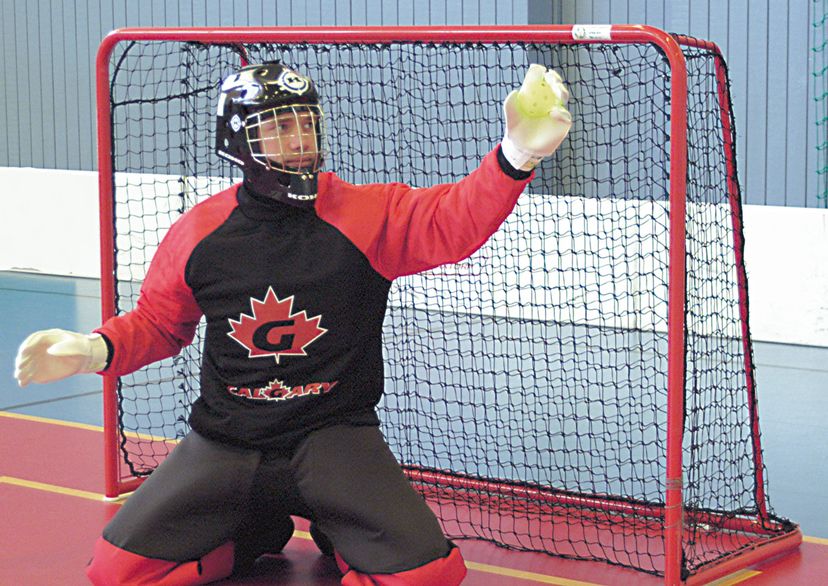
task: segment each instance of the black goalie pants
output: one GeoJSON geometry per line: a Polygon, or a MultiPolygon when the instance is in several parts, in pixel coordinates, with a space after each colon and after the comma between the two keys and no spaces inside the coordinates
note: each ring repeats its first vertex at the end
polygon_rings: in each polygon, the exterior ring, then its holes
{"type": "MultiPolygon", "coordinates": [[[[310,519],[330,539],[340,559],[355,571],[368,574],[394,574],[420,567],[450,555],[452,545],[446,540],[432,511],[408,482],[377,427],[338,425],[311,432],[291,457],[266,455],[260,452],[220,444],[191,432],[125,504],[103,532],[102,546],[114,552],[123,552],[140,567],[142,560],[163,560],[182,564],[220,554],[222,545],[232,541],[242,528],[260,523],[266,528],[289,522],[290,514],[310,519]]],[[[93,560],[89,576],[96,570],[95,563],[107,565],[105,559],[93,560]]]]}

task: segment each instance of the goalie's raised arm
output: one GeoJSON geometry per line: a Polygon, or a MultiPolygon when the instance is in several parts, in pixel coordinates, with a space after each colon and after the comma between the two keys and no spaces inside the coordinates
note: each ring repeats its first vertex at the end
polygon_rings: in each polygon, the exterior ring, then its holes
{"type": "Polygon", "coordinates": [[[78,374],[99,372],[105,368],[108,356],[107,344],[100,334],[87,335],[59,329],[50,329],[36,332],[27,337],[19,348],[15,363],[15,376],[20,386],[24,387],[30,383],[45,383],[57,381],[78,374]]]}
{"type": "Polygon", "coordinates": [[[520,89],[512,91],[504,101],[505,130],[502,142],[502,152],[511,165],[517,169],[529,171],[539,164],[541,160],[552,155],[565,138],[572,124],[572,118],[566,107],[569,97],[569,93],[560,75],[555,70],[548,70],[543,65],[531,64],[520,89]]]}

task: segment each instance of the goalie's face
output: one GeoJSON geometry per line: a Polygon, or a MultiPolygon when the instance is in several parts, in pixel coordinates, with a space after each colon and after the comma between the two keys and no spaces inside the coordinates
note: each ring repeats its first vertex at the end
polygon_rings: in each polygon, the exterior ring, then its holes
{"type": "Polygon", "coordinates": [[[245,121],[247,140],[254,161],[270,169],[290,173],[318,172],[321,163],[323,138],[322,121],[323,115],[320,107],[313,105],[293,105],[277,107],[252,114],[245,121]]]}

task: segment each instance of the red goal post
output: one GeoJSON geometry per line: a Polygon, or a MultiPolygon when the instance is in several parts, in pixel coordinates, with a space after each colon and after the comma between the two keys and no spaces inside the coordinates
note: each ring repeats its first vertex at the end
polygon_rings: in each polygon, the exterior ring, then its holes
{"type": "MultiPolygon", "coordinates": [[[[135,235],[121,237],[118,224],[133,224],[119,210],[121,205],[127,212],[137,205],[118,201],[118,193],[140,190],[143,199],[148,189],[143,185],[134,189],[133,179],[118,180],[127,173],[155,177],[153,190],[170,181],[158,179],[161,175],[174,176],[177,172],[154,167],[143,158],[134,166],[134,152],[149,149],[124,147],[124,153],[118,153],[119,145],[135,139],[138,145],[148,144],[149,134],[137,139],[126,129],[130,116],[119,122],[114,109],[149,108],[163,99],[156,96],[125,99],[126,94],[112,74],[134,58],[133,47],[167,43],[183,45],[186,51],[204,51],[209,56],[209,48],[224,48],[237,55],[239,64],[243,62],[252,48],[261,55],[284,54],[294,46],[301,47],[301,55],[311,54],[317,67],[324,67],[330,54],[343,47],[361,47],[404,54],[408,47],[421,47],[433,64],[419,62],[419,49],[402,58],[412,69],[404,74],[411,76],[441,76],[448,63],[457,68],[455,76],[462,78],[465,67],[476,67],[475,74],[495,70],[490,61],[502,47],[512,47],[510,55],[518,54],[514,64],[507,64],[502,75],[503,88],[515,87],[514,82],[528,63],[519,61],[524,55],[539,55],[562,61],[562,67],[583,70],[594,67],[576,81],[565,76],[573,94],[575,127],[570,142],[552,163],[560,167],[571,161],[577,169],[577,178],[560,176],[560,171],[539,170],[537,182],[543,193],[556,193],[557,186],[564,185],[569,189],[558,197],[562,202],[576,186],[591,184],[575,203],[567,199],[566,209],[582,210],[593,207],[582,202],[595,202],[598,209],[602,209],[602,201],[613,199],[614,220],[599,220],[607,225],[619,223],[617,218],[646,213],[641,209],[656,210],[657,219],[647,218],[609,241],[628,242],[632,232],[663,229],[665,240],[664,269],[655,288],[666,291],[666,300],[647,301],[654,305],[644,313],[664,313],[653,326],[621,327],[621,322],[639,324],[639,317],[620,316],[614,309],[605,315],[603,302],[599,302],[596,318],[594,299],[603,295],[605,274],[598,270],[581,283],[586,309],[575,309],[571,313],[587,316],[587,326],[580,323],[560,325],[562,321],[554,312],[555,301],[563,297],[540,286],[536,289],[545,293],[544,307],[532,309],[531,320],[521,313],[516,320],[508,310],[494,316],[493,322],[512,324],[533,322],[531,329],[555,322],[561,347],[566,347],[561,356],[568,355],[570,341],[584,338],[591,344],[598,339],[625,337],[627,331],[636,330],[640,336],[659,338],[654,343],[647,342],[641,354],[659,354],[664,346],[665,372],[652,372],[650,366],[630,366],[634,380],[663,379],[664,393],[658,393],[664,404],[647,405],[640,411],[655,413],[654,431],[644,430],[631,434],[640,439],[641,446],[631,450],[633,461],[651,445],[658,445],[660,463],[648,463],[641,468],[658,470],[660,486],[654,490],[657,496],[651,500],[634,491],[632,495],[616,494],[609,489],[627,484],[627,477],[617,477],[617,470],[636,471],[635,465],[621,459],[614,467],[616,476],[598,483],[598,489],[590,493],[537,480],[534,476],[471,473],[465,466],[458,470],[447,469],[440,457],[422,464],[402,458],[411,480],[438,509],[448,514],[440,519],[454,537],[483,537],[507,546],[587,559],[600,559],[664,576],[666,584],[693,584],[706,582],[781,552],[798,546],[802,536],[797,526],[772,514],[768,508],[760,439],[751,344],[748,323],[747,279],[744,267],[740,193],[736,170],[733,117],[725,62],[715,44],[687,37],[672,35],[651,27],[626,25],[578,26],[436,27],[354,27],[254,28],[124,29],[113,32],[103,40],[97,55],[98,151],[101,226],[102,316],[103,320],[129,309],[129,303],[122,306],[119,302],[133,294],[124,292],[129,281],[140,282],[141,270],[124,277],[118,271],[124,266],[121,246],[134,246],[135,235]],[[730,418],[744,415],[742,424],[749,437],[744,454],[735,457],[739,462],[727,467],[728,473],[749,475],[751,506],[732,506],[723,512],[705,503],[718,501],[715,496],[706,495],[689,504],[685,499],[688,489],[684,479],[686,474],[698,478],[698,468],[687,458],[703,451],[702,441],[687,440],[688,413],[703,409],[704,393],[716,394],[723,378],[737,380],[742,401],[717,429],[733,424],[730,418]],[[688,249],[687,221],[728,205],[729,237],[726,247],[732,255],[720,275],[699,280],[698,289],[713,288],[712,298],[726,288],[736,314],[721,331],[710,329],[719,308],[711,310],[709,315],[700,315],[693,307],[705,308],[707,301],[688,305],[688,262],[709,263],[703,251],[697,262],[694,252],[688,249]],[[544,529],[524,529],[510,537],[489,528],[481,528],[459,511],[478,504],[503,516],[513,513],[530,527],[536,519],[551,522],[564,516],[577,519],[584,544],[561,550],[544,544],[557,538],[545,536],[544,529]],[[608,120],[638,111],[636,105],[647,98],[647,87],[666,88],[667,95],[662,97],[665,111],[655,111],[647,124],[659,132],[641,139],[629,130],[616,132],[607,128],[608,120]],[[654,524],[645,531],[657,533],[652,543],[662,543],[653,560],[637,561],[639,557],[647,557],[652,545],[643,553],[626,543],[620,551],[603,552],[603,542],[616,534],[607,525],[628,523],[633,518],[632,526],[654,524]],[[695,116],[703,116],[718,137],[705,136],[716,148],[716,161],[699,163],[692,159],[688,166],[688,112],[695,116]],[[715,87],[707,98],[699,99],[688,86],[688,58],[706,63],[713,73],[715,87]],[[709,341],[736,338],[741,349],[737,351],[729,344],[727,361],[740,363],[740,373],[709,374],[707,363],[723,343],[709,341]],[[710,183],[709,177],[714,175],[723,195],[723,202],[712,201],[707,192],[688,210],[688,183],[695,181],[697,172],[701,175],[698,186],[710,183]],[[613,59],[623,59],[627,47],[641,47],[641,62],[652,61],[657,70],[650,74],[617,65],[613,59]],[[709,390],[699,390],[691,408],[687,403],[689,390],[688,377],[695,381],[712,380],[709,390]],[[687,372],[689,347],[698,342],[706,349],[698,351],[699,359],[690,359],[694,371],[706,373],[696,378],[687,372]],[[663,185],[642,176],[648,167],[665,175],[664,198],[654,195],[663,185]],[[752,536],[739,540],[714,535],[716,528],[721,534],[740,532],[752,536]],[[636,181],[618,177],[618,159],[624,159],[622,170],[635,175],[636,181]],[[470,66],[462,55],[466,51],[483,50],[483,57],[470,59],[470,66]],[[595,553],[587,536],[595,533],[603,553],[595,553]],[[594,97],[590,85],[605,84],[606,92],[594,97]],[[629,203],[618,204],[619,198],[627,201],[648,201],[632,211],[629,203]],[[599,337],[575,332],[598,327],[602,331],[599,337]],[[669,146],[652,145],[657,134],[663,134],[669,146]],[[606,190],[622,186],[623,193],[608,198],[606,190]],[[597,59],[587,55],[591,45],[602,51],[597,59]],[[628,99],[615,102],[617,92],[629,92],[628,99]],[[715,553],[704,553],[705,543],[714,543],[715,553]],[[688,315],[696,319],[697,331],[688,326],[688,315]],[[604,156],[600,161],[583,163],[593,156],[604,156]],[[631,194],[639,183],[644,185],[640,194],[631,194]],[[447,52],[431,58],[431,49],[447,52]],[[606,136],[604,144],[593,138],[606,136]],[[708,285],[715,277],[722,283],[708,285]],[[556,56],[559,47],[566,57],[556,56]],[[651,442],[651,432],[660,436],[651,442]],[[315,48],[323,48],[318,58],[315,48]],[[749,460],[750,471],[744,471],[749,460]],[[586,110],[588,101],[593,110],[586,110]],[[118,160],[127,161],[122,167],[118,160]]],[[[104,376],[106,494],[112,497],[134,490],[153,466],[133,463],[126,469],[124,463],[132,438],[168,445],[172,439],[165,433],[154,433],[150,427],[124,429],[125,401],[122,380],[104,376]]],[[[590,415],[594,405],[607,405],[604,398],[589,401],[588,412],[591,423],[599,421],[607,425],[594,445],[604,445],[618,424],[613,420],[626,418],[613,404],[601,417],[590,415]]],[[[614,341],[596,351],[595,357],[613,362],[597,366],[597,373],[618,372],[623,366],[613,356],[630,354],[629,347],[619,351],[614,341]]],[[[207,172],[188,169],[179,173],[183,201],[187,200],[189,190],[196,191],[204,187],[198,180],[207,172]]],[[[502,307],[515,299],[520,306],[525,300],[522,292],[502,295],[498,292],[485,302],[482,321],[490,320],[489,308],[502,307]]],[[[595,462],[595,448],[573,453],[579,468],[601,468],[595,462]]],[[[622,286],[615,290],[617,306],[643,298],[641,291],[632,292],[622,286]]],[[[584,233],[583,227],[569,218],[562,222],[556,210],[556,223],[573,222],[570,235],[557,237],[557,242],[575,241],[584,233]]],[[[567,446],[568,437],[584,437],[580,430],[571,436],[562,431],[570,424],[566,416],[561,417],[553,437],[567,446]]],[[[579,260],[572,260],[555,266],[563,281],[573,274],[579,260]]],[[[647,265],[662,261],[661,252],[642,253],[636,255],[636,262],[647,265]]],[[[476,300],[474,285],[461,285],[447,296],[458,294],[476,300]]],[[[429,301],[414,308],[447,316],[446,306],[436,307],[429,301]]],[[[414,279],[409,297],[404,294],[400,299],[416,299],[421,283],[414,279]]],[[[473,112],[495,112],[491,105],[469,106],[473,112]]],[[[526,247],[531,249],[544,237],[533,234],[526,247]]],[[[166,228],[165,220],[153,221],[160,235],[166,228]]],[[[506,468],[525,470],[519,466],[498,464],[493,467],[500,471],[506,468]]],[[[461,404],[438,411],[449,413],[466,408],[461,404]]],[[[127,77],[127,84],[141,83],[141,76],[127,77]]],[[[338,98],[342,112],[350,112],[344,98],[338,98]]],[[[135,63],[154,63],[153,57],[140,57],[135,63]]],[[[574,406],[572,419],[578,420],[584,413],[574,406]]],[[[432,147],[426,145],[413,147],[433,155],[432,147]]],[[[537,417],[537,411],[533,408],[522,415],[527,418],[537,417]]],[[[649,244],[633,243],[632,248],[649,250],[649,244]]],[[[540,396],[537,405],[560,397],[540,396]]],[[[499,137],[492,135],[484,137],[493,147],[499,137]]],[[[359,159],[349,159],[340,166],[358,165],[359,159]]],[[[397,425],[396,413],[389,408],[388,417],[397,425]]],[[[564,465],[560,477],[568,477],[570,465],[564,465]]],[[[483,438],[480,443],[498,443],[497,438],[483,438]]],[[[188,67],[199,67],[203,64],[196,57],[188,67]]],[[[638,273],[629,277],[630,282],[644,280],[638,273]]],[[[391,356],[392,371],[397,372],[396,356],[391,356]]],[[[405,321],[408,309],[401,309],[399,319],[405,321]]],[[[558,372],[559,366],[551,365],[544,372],[558,372]]],[[[536,219],[525,222],[530,226],[544,222],[536,219]]],[[[345,58],[332,69],[344,69],[345,58]]],[[[142,130],[152,123],[147,119],[141,122],[142,130]]],[[[720,255],[720,237],[713,246],[720,255]]],[[[398,380],[404,381],[413,375],[403,373],[398,380]]],[[[371,83],[371,73],[364,73],[367,85],[371,83]]],[[[637,132],[650,132],[649,128],[634,127],[637,132]]],[[[691,236],[692,242],[701,242],[703,237],[691,236]]],[[[697,486],[705,484],[703,480],[690,480],[697,486]]],[[[170,86],[187,82],[172,79],[170,86]]],[[[171,102],[181,98],[169,92],[171,102]]],[[[544,265],[544,271],[548,282],[550,270],[544,265]]],[[[165,139],[161,144],[170,145],[174,139],[165,139]]],[[[542,474],[541,478],[558,477],[554,474],[542,474]]],[[[388,383],[392,389],[405,383],[388,383]]],[[[523,365],[519,358],[512,358],[514,364],[523,365]]],[[[297,62],[294,66],[302,71],[304,64],[297,62]]],[[[487,94],[482,85],[476,94],[487,94]]],[[[141,242],[150,242],[150,238],[140,236],[141,242]]],[[[537,453],[555,452],[554,447],[537,453]]],[[[504,94],[491,98],[502,101],[504,94]]],[[[506,231],[520,228],[507,225],[506,231]]],[[[591,374],[583,380],[595,381],[591,374]]],[[[721,229],[715,218],[710,222],[721,229]]],[[[557,360],[547,356],[546,360],[551,363],[557,360]]],[[[192,365],[188,364],[184,369],[189,373],[192,365]]],[[[438,417],[427,413],[422,418],[438,417]]],[[[171,377],[159,374],[159,380],[171,377]]],[[[704,252],[707,242],[699,245],[704,252]]],[[[514,266],[524,266],[521,259],[514,266]]],[[[379,140],[391,140],[387,135],[379,140]]],[[[548,333],[540,336],[548,340],[548,333]]],[[[184,371],[174,368],[176,374],[184,371]]],[[[341,83],[352,81],[342,78],[341,83]]],[[[436,373],[434,379],[444,375],[436,373]]]]}

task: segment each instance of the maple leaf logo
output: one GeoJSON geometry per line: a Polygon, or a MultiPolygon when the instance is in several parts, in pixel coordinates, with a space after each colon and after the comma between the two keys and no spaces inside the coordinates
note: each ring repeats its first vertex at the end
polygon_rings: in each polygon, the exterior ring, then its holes
{"type": "Polygon", "coordinates": [[[251,298],[251,315],[241,314],[239,320],[228,319],[232,329],[227,335],[247,349],[249,358],[274,356],[277,365],[282,356],[307,356],[305,348],[329,330],[319,327],[322,315],[308,318],[306,311],[292,313],[294,295],[280,301],[271,287],[269,287],[265,298],[261,300],[251,298]]]}
{"type": "Polygon", "coordinates": [[[284,395],[290,392],[291,388],[284,385],[283,381],[277,379],[273,379],[275,380],[269,382],[267,386],[263,388],[263,393],[268,396],[274,392],[280,392],[284,395]]]}

